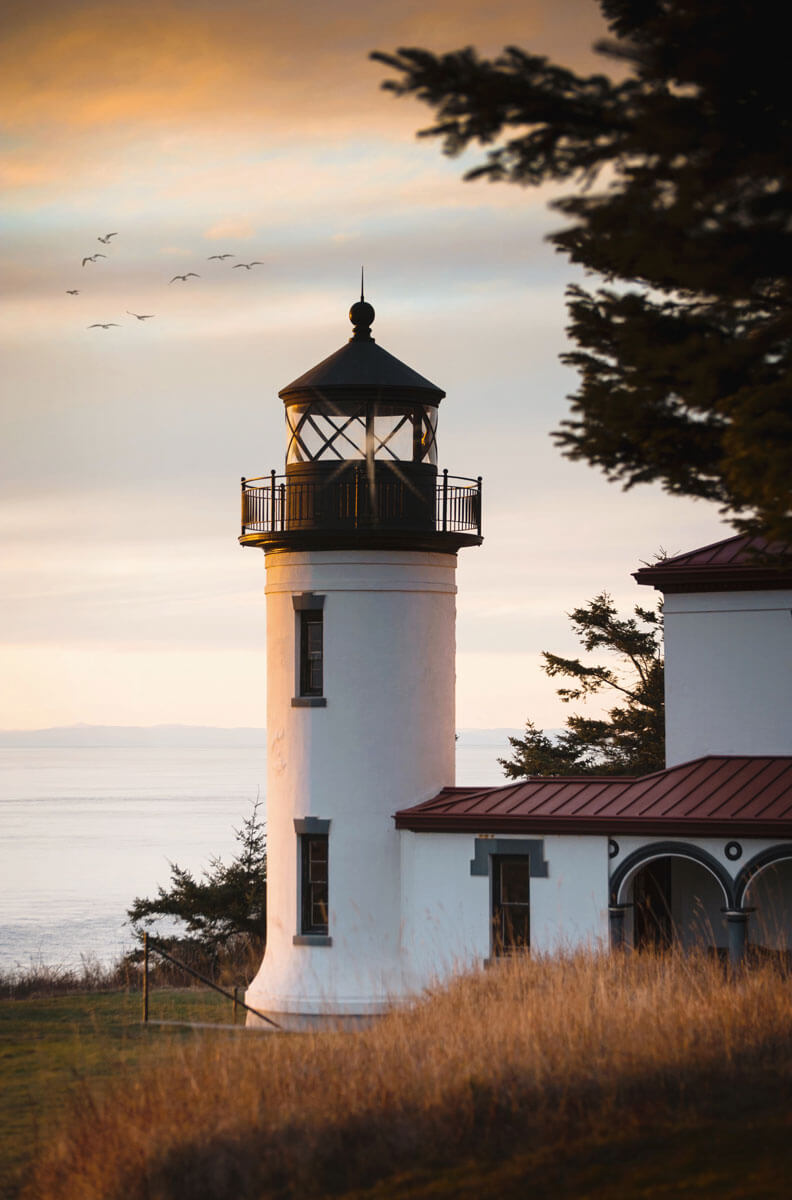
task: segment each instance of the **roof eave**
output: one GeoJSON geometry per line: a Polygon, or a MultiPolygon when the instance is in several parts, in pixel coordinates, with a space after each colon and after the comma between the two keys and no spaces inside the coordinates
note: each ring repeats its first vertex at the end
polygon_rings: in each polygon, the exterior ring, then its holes
{"type": "Polygon", "coordinates": [[[454,832],[479,834],[502,833],[524,834],[528,833],[608,836],[634,834],[641,836],[654,836],[775,837],[792,837],[792,818],[770,819],[706,819],[622,817],[502,817],[481,815],[450,815],[446,817],[436,813],[424,816],[406,811],[394,814],[395,828],[418,832],[454,832]]]}
{"type": "Polygon", "coordinates": [[[278,395],[286,405],[302,401],[314,402],[324,400],[353,400],[363,402],[391,401],[412,402],[423,405],[438,406],[446,394],[443,390],[426,388],[419,385],[395,385],[384,383],[366,384],[348,383],[324,384],[291,385],[278,391],[278,395]]]}
{"type": "Polygon", "coordinates": [[[747,568],[730,566],[722,567],[661,568],[642,568],[632,574],[638,585],[649,585],[664,593],[714,592],[731,591],[779,590],[792,587],[792,571],[758,567],[747,568]]]}

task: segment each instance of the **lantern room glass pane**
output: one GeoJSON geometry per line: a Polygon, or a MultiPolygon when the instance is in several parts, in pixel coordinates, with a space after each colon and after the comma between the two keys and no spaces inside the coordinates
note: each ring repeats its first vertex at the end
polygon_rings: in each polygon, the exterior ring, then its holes
{"type": "Polygon", "coordinates": [[[361,409],[351,413],[330,413],[317,410],[313,405],[295,405],[286,408],[287,440],[287,464],[320,460],[331,461],[365,458],[365,411],[361,409]]]}
{"type": "Polygon", "coordinates": [[[420,424],[419,429],[420,448],[416,456],[416,461],[428,462],[432,465],[437,466],[437,448],[436,435],[438,415],[438,410],[434,407],[429,407],[419,411],[420,424]]]}
{"type": "Polygon", "coordinates": [[[343,409],[332,409],[325,403],[289,405],[286,409],[287,441],[286,465],[317,461],[335,462],[363,460],[368,455],[376,460],[437,464],[436,428],[437,424],[437,408],[433,406],[396,409],[391,405],[384,411],[373,406],[344,404],[343,409]]]}
{"type": "Polygon", "coordinates": [[[409,414],[395,414],[385,416],[375,415],[372,424],[373,443],[372,450],[374,458],[387,460],[410,461],[413,456],[413,425],[409,414]]]}

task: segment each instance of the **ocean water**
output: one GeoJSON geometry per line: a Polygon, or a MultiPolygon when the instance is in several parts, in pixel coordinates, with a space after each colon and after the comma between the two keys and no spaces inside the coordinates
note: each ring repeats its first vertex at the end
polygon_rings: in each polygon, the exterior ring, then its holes
{"type": "MultiPolygon", "coordinates": [[[[155,895],[158,885],[168,885],[171,861],[199,875],[212,857],[229,858],[235,850],[234,831],[249,814],[258,795],[265,802],[266,751],[253,746],[220,748],[151,747],[0,748],[0,970],[7,971],[40,963],[58,967],[78,966],[83,958],[111,964],[132,944],[125,914],[134,897],[155,895]]],[[[457,784],[486,786],[505,782],[496,758],[505,753],[503,744],[457,746],[457,784]]]]}

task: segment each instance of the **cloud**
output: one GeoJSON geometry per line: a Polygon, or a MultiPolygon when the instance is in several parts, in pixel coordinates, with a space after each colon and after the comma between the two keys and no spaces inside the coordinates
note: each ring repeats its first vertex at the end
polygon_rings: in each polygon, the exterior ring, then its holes
{"type": "Polygon", "coordinates": [[[448,390],[441,414],[441,458],[453,473],[485,476],[485,546],[459,558],[460,724],[520,724],[528,712],[551,724],[534,679],[540,649],[564,649],[568,610],[603,587],[630,592],[629,570],[662,542],[680,551],[720,536],[714,510],[645,491],[626,499],[596,472],[558,457],[546,435],[562,419],[576,377],[555,360],[564,347],[563,285],[575,274],[542,240],[564,220],[545,211],[549,191],[460,183],[465,161],[443,159],[436,144],[413,136],[431,117],[428,109],[379,90],[386,69],[367,60],[369,50],[419,44],[441,51],[473,43],[489,54],[507,42],[521,44],[587,69],[595,64],[585,48],[601,30],[594,0],[344,0],[169,0],[140,3],[6,0],[0,59],[0,96],[8,133],[0,174],[14,191],[3,250],[5,439],[0,450],[5,621],[9,686],[0,725],[90,720],[198,720],[231,724],[229,704],[249,704],[252,645],[263,646],[262,558],[237,547],[239,474],[259,475],[283,462],[283,409],[276,390],[343,344],[350,333],[346,313],[366,264],[366,290],[377,310],[376,341],[448,390]],[[267,262],[249,274],[206,259],[217,248],[267,262]],[[95,269],[79,265],[107,229],[121,231],[95,269]],[[169,286],[170,276],[190,270],[202,278],[169,286]],[[98,320],[120,322],[120,329],[87,331],[98,320]],[[141,324],[126,311],[157,315],[141,324]]]}
{"type": "Polygon", "coordinates": [[[242,238],[246,239],[252,237],[256,232],[252,224],[247,220],[231,218],[215,222],[212,226],[205,230],[203,236],[208,239],[242,238]]]}
{"type": "Polygon", "coordinates": [[[430,0],[426,4],[399,0],[348,0],[338,8],[322,0],[270,0],[266,3],[231,0],[222,4],[192,0],[142,0],[134,5],[74,0],[45,0],[34,5],[8,5],[0,54],[0,99],[7,131],[28,141],[24,155],[11,154],[5,166],[8,185],[26,186],[49,179],[53,172],[70,181],[93,163],[97,145],[109,156],[141,138],[167,140],[170,131],[220,132],[229,142],[244,135],[261,145],[290,144],[296,136],[326,142],[366,130],[372,135],[409,139],[430,113],[410,102],[397,102],[379,89],[387,69],[368,60],[369,51],[416,44],[443,51],[475,43],[491,54],[507,43],[525,43],[589,67],[595,64],[587,47],[604,28],[592,0],[495,0],[483,7],[475,0],[430,0]]]}

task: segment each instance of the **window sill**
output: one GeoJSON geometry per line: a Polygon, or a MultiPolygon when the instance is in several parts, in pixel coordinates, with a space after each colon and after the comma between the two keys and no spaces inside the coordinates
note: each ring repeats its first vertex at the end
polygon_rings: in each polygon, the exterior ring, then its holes
{"type": "Polygon", "coordinates": [[[298,707],[314,708],[327,706],[327,699],[324,697],[305,697],[301,696],[291,698],[291,707],[298,707]]]}
{"type": "Polygon", "coordinates": [[[332,937],[327,935],[315,934],[305,934],[301,935],[293,935],[293,945],[318,946],[332,946],[332,937]]]}

